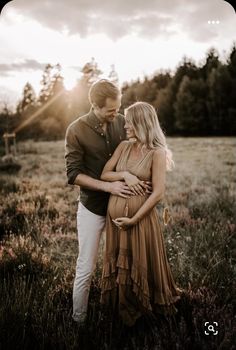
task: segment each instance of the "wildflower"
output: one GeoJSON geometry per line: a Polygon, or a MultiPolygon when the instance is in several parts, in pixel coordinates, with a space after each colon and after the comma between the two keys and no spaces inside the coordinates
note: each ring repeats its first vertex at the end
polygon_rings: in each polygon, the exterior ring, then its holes
{"type": "Polygon", "coordinates": [[[8,254],[14,259],[17,257],[12,248],[9,248],[8,250],[8,254]]]}
{"type": "Polygon", "coordinates": [[[26,266],[25,262],[24,264],[18,265],[18,269],[21,270],[26,266]]]}
{"type": "Polygon", "coordinates": [[[0,249],[0,261],[2,259],[4,250],[4,248],[1,244],[0,249]]]}
{"type": "Polygon", "coordinates": [[[50,259],[49,258],[45,253],[42,257],[42,263],[46,265],[48,264],[50,259]]]}
{"type": "Polygon", "coordinates": [[[163,218],[164,224],[166,227],[169,222],[171,218],[170,211],[169,213],[169,208],[167,207],[165,207],[163,213],[163,218]]]}

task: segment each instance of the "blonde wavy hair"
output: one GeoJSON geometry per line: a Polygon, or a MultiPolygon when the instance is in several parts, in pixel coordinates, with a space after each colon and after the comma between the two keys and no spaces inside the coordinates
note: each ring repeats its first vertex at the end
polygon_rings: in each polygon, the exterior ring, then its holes
{"type": "Polygon", "coordinates": [[[137,102],[125,109],[125,118],[130,124],[134,130],[135,135],[141,146],[145,146],[150,149],[154,149],[159,147],[165,150],[166,154],[166,170],[171,171],[174,166],[174,162],[172,158],[172,153],[168,146],[166,142],[166,138],[161,128],[158,118],[157,114],[153,106],[148,103],[144,102],[137,102]]]}

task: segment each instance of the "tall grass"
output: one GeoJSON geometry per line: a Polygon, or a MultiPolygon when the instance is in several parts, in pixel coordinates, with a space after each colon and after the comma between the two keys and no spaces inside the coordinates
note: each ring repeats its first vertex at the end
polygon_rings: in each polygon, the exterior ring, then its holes
{"type": "Polygon", "coordinates": [[[155,317],[149,314],[141,318],[134,327],[128,328],[122,325],[121,321],[101,308],[99,301],[100,292],[99,285],[102,261],[102,242],[90,293],[87,324],[84,330],[78,329],[77,324],[72,321],[72,289],[78,246],[76,235],[76,222],[77,192],[66,185],[63,155],[63,142],[47,143],[36,143],[30,148],[28,143],[20,145],[22,152],[19,157],[22,167],[19,174],[8,177],[3,174],[0,178],[1,189],[0,222],[1,235],[0,250],[0,348],[7,349],[149,349],[234,349],[236,331],[235,314],[235,276],[236,272],[235,261],[236,244],[235,225],[235,184],[234,173],[236,164],[231,147],[236,143],[231,139],[169,139],[175,156],[176,170],[167,178],[167,201],[170,207],[172,217],[168,226],[163,229],[169,261],[177,284],[186,290],[178,306],[179,313],[173,318],[155,317]],[[205,335],[205,321],[218,323],[218,335],[205,335]]]}

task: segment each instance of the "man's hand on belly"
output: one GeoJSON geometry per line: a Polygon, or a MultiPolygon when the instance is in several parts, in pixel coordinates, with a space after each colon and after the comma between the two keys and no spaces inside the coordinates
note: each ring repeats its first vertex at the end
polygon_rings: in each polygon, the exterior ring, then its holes
{"type": "Polygon", "coordinates": [[[113,182],[107,182],[106,187],[106,192],[110,192],[111,194],[119,196],[125,198],[129,198],[130,196],[135,195],[124,182],[120,181],[115,181],[113,182]]]}

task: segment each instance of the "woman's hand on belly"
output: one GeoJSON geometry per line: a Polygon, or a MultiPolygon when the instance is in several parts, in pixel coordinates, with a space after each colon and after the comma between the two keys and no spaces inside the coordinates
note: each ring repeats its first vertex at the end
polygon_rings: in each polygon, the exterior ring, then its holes
{"type": "Polygon", "coordinates": [[[146,189],[147,185],[146,187],[145,181],[140,180],[137,176],[132,174],[127,171],[125,171],[123,177],[125,181],[126,184],[132,192],[136,195],[145,195],[146,189]]]}
{"type": "Polygon", "coordinates": [[[122,217],[112,220],[116,226],[120,229],[125,230],[125,231],[129,229],[128,228],[134,225],[135,223],[133,219],[131,218],[125,217],[122,217]]]}
{"type": "Polygon", "coordinates": [[[151,194],[152,192],[152,182],[150,181],[144,181],[146,188],[145,192],[148,194],[151,194]]]}

